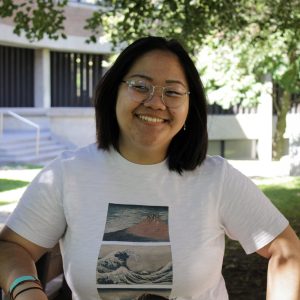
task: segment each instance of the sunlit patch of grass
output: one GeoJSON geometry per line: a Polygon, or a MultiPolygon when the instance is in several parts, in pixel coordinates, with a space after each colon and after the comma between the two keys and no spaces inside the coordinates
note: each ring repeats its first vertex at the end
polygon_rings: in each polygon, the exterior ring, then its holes
{"type": "Polygon", "coordinates": [[[260,182],[259,187],[281,212],[289,218],[297,220],[300,220],[300,177],[291,177],[290,180],[274,181],[275,182],[270,181],[266,183],[260,182]]]}
{"type": "Polygon", "coordinates": [[[0,164],[0,170],[19,170],[36,169],[41,169],[42,167],[43,166],[32,164],[14,163],[8,163],[4,164],[0,164]]]}
{"type": "Polygon", "coordinates": [[[28,185],[29,183],[28,181],[14,180],[10,179],[6,179],[0,178],[0,192],[2,192],[12,190],[23,187],[28,185]]]}

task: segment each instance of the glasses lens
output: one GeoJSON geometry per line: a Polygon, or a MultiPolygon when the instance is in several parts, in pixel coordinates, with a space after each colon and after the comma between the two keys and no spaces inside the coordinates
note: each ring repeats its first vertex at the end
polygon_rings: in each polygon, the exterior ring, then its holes
{"type": "Polygon", "coordinates": [[[130,95],[134,101],[141,102],[149,98],[150,95],[152,90],[152,86],[148,83],[144,81],[140,80],[131,80],[127,82],[130,95]]]}
{"type": "Polygon", "coordinates": [[[175,87],[169,86],[171,87],[165,87],[164,89],[163,100],[166,106],[173,108],[178,107],[181,105],[182,105],[186,98],[187,92],[185,89],[180,86],[173,86],[175,87]]]}

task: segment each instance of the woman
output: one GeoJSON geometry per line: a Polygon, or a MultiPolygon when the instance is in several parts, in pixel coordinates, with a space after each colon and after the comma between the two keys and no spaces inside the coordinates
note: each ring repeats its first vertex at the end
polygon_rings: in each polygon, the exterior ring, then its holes
{"type": "Polygon", "coordinates": [[[173,299],[222,300],[229,299],[221,272],[224,250],[224,234],[239,241],[247,253],[257,252],[270,260],[268,275],[268,299],[296,300],[300,298],[299,286],[300,276],[299,241],[285,218],[251,182],[221,158],[206,156],[207,144],[207,120],[205,94],[196,69],[188,55],[178,42],[157,37],[148,37],[136,41],[125,49],[98,85],[95,97],[97,145],[91,145],[74,152],[65,153],[42,171],[27,190],[1,234],[0,262],[1,266],[0,285],[7,291],[12,290],[12,296],[18,300],[27,299],[46,299],[45,295],[38,287],[38,280],[26,281],[23,276],[36,275],[34,263],[47,249],[52,247],[60,240],[66,278],[75,300],[148,299],[173,299]]]}

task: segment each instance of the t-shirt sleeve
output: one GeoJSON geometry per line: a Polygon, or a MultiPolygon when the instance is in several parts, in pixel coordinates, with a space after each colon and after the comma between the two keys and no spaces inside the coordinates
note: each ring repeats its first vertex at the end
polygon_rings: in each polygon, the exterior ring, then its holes
{"type": "Polygon", "coordinates": [[[59,159],[57,159],[50,164],[38,174],[26,190],[15,209],[8,219],[6,225],[14,231],[26,239],[40,246],[47,248],[52,248],[58,241],[65,231],[66,223],[63,206],[63,173],[61,163],[59,159]]]}
{"type": "Polygon", "coordinates": [[[227,163],[224,169],[222,189],[220,199],[220,215],[222,225],[226,233],[231,239],[238,240],[247,254],[253,253],[266,245],[279,235],[288,225],[288,221],[276,207],[272,203],[251,180],[242,174],[227,163]]]}

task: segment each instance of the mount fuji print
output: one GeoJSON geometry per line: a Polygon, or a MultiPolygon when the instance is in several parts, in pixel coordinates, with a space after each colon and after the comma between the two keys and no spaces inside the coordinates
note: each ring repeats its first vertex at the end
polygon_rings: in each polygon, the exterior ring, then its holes
{"type": "Polygon", "coordinates": [[[171,247],[169,238],[168,221],[168,207],[156,206],[128,205],[114,204],[109,203],[106,224],[103,237],[102,245],[99,253],[96,271],[96,280],[98,291],[100,298],[104,300],[117,299],[123,300],[130,299],[138,299],[141,295],[150,294],[166,297],[170,295],[173,278],[171,247]]]}

